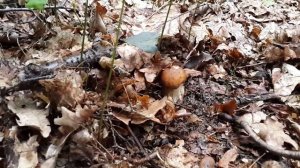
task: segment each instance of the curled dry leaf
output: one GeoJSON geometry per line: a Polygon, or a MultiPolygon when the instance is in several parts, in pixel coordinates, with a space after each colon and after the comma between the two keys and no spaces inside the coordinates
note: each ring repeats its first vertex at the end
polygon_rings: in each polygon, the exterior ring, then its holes
{"type": "MultiPolygon", "coordinates": [[[[181,110],[180,113],[177,112],[173,103],[165,96],[165,97],[160,100],[157,100],[152,102],[146,101],[148,102],[146,106],[135,106],[139,108],[132,111],[131,108],[123,104],[115,103],[111,102],[107,106],[120,108],[124,111],[118,112],[113,111],[113,116],[114,116],[121,121],[126,124],[130,122],[134,124],[141,124],[149,120],[162,124],[164,124],[173,120],[174,118],[189,115],[191,114],[185,111],[181,110]]],[[[147,98],[145,99],[149,99],[151,98],[147,98]]]]}
{"type": "Polygon", "coordinates": [[[53,102],[54,102],[59,106],[67,106],[74,107],[77,103],[81,102],[84,97],[85,93],[85,92],[82,88],[83,81],[81,77],[78,73],[74,71],[67,70],[65,71],[61,71],[56,77],[52,79],[42,80],[39,81],[41,85],[45,87],[46,96],[53,102]]]}
{"type": "Polygon", "coordinates": [[[21,142],[17,139],[15,140],[14,149],[15,153],[20,156],[19,157],[18,164],[18,168],[31,168],[36,167],[38,163],[38,159],[37,148],[39,145],[37,141],[37,135],[31,137],[26,141],[28,142],[21,142]]]}
{"type": "Polygon", "coordinates": [[[98,2],[96,2],[96,5],[94,14],[91,23],[90,21],[91,25],[90,27],[92,30],[92,32],[101,32],[105,34],[107,33],[107,30],[105,24],[103,20],[104,15],[106,14],[107,10],[105,7],[105,6],[102,5],[98,2]]]}
{"type": "Polygon", "coordinates": [[[274,90],[275,94],[283,96],[287,96],[290,95],[295,88],[300,82],[300,70],[299,70],[295,67],[289,64],[284,63],[281,69],[279,68],[274,68],[272,71],[272,81],[274,86],[274,90]]]}
{"type": "MultiPolygon", "coordinates": [[[[124,62],[120,59],[115,59],[114,62],[113,69],[118,73],[123,76],[128,76],[130,75],[128,71],[126,70],[124,62]]],[[[104,69],[109,69],[111,68],[112,58],[106,57],[105,58],[104,56],[100,58],[99,62],[100,66],[104,69]]]]}
{"type": "Polygon", "coordinates": [[[141,54],[143,52],[136,47],[128,45],[120,45],[122,46],[118,46],[117,51],[121,58],[121,59],[124,63],[124,65],[127,71],[131,72],[132,71],[135,69],[140,69],[143,65],[144,64],[141,54]]]}
{"type": "Polygon", "coordinates": [[[261,168],[279,168],[286,167],[282,165],[278,162],[274,160],[267,160],[269,161],[265,161],[261,166],[261,168]]]}
{"type": "Polygon", "coordinates": [[[244,114],[243,116],[239,117],[238,121],[240,122],[241,121],[249,123],[247,124],[257,123],[262,122],[260,121],[266,120],[267,116],[266,114],[261,111],[256,111],[258,112],[244,114]]]}
{"type": "Polygon", "coordinates": [[[299,102],[300,98],[300,96],[298,93],[297,95],[283,96],[281,98],[282,101],[286,103],[285,104],[296,109],[300,109],[300,100],[299,102]]]}
{"type": "Polygon", "coordinates": [[[224,78],[227,74],[227,73],[221,64],[220,66],[213,64],[215,65],[209,65],[209,68],[208,66],[207,70],[215,79],[224,78]]]}
{"type": "Polygon", "coordinates": [[[190,168],[198,166],[199,161],[200,161],[198,157],[192,153],[188,151],[183,147],[184,143],[179,143],[178,145],[168,150],[168,151],[165,156],[166,163],[170,166],[176,168],[190,168]]]}
{"type": "Polygon", "coordinates": [[[23,97],[19,96],[21,97],[16,97],[8,101],[8,108],[14,113],[18,116],[17,124],[20,126],[26,126],[34,128],[40,130],[41,133],[44,138],[48,137],[51,131],[50,124],[47,118],[48,114],[48,109],[40,109],[36,106],[36,102],[31,99],[27,97],[23,97]]]}
{"type": "Polygon", "coordinates": [[[237,104],[236,100],[232,99],[234,100],[230,100],[230,101],[223,104],[214,104],[214,108],[216,112],[221,112],[226,113],[230,115],[233,115],[234,114],[236,109],[237,109],[237,104]]]}
{"type": "Polygon", "coordinates": [[[210,156],[205,156],[201,161],[199,167],[202,168],[215,168],[215,160],[210,156]]]}
{"type": "Polygon", "coordinates": [[[230,162],[231,162],[235,161],[238,156],[238,152],[236,148],[233,148],[229,150],[225,152],[225,153],[222,157],[218,163],[218,167],[223,168],[229,168],[229,166],[230,162]]]}
{"type": "Polygon", "coordinates": [[[185,68],[184,70],[187,76],[191,77],[195,77],[203,75],[201,74],[203,73],[197,70],[185,68]]]}
{"type": "Polygon", "coordinates": [[[0,78],[0,88],[4,87],[8,87],[13,85],[16,82],[12,81],[14,80],[12,79],[16,77],[16,69],[14,69],[14,65],[9,65],[7,62],[3,61],[0,60],[0,73],[1,71],[0,78]]]}
{"type": "Polygon", "coordinates": [[[148,68],[143,68],[139,70],[140,72],[144,73],[146,81],[152,83],[154,81],[158,74],[161,70],[161,68],[157,67],[146,67],[148,68]]]}
{"type": "Polygon", "coordinates": [[[63,133],[69,133],[69,132],[77,129],[80,125],[89,120],[91,115],[95,112],[97,108],[96,108],[85,106],[83,108],[79,105],[77,105],[76,108],[75,112],[72,111],[63,106],[61,109],[62,116],[63,117],[54,119],[54,123],[61,126],[59,130],[63,133]]]}
{"type": "Polygon", "coordinates": [[[54,138],[56,139],[52,140],[52,144],[50,145],[49,146],[46,152],[45,157],[46,160],[42,163],[40,164],[40,168],[54,168],[56,167],[56,163],[58,156],[60,153],[65,143],[68,138],[72,133],[73,132],[70,132],[59,138],[54,138]]]}
{"type": "MultiPolygon", "coordinates": [[[[133,34],[137,34],[144,31],[148,31],[150,32],[154,30],[158,31],[156,32],[161,32],[162,30],[162,24],[156,21],[160,20],[164,20],[166,17],[168,8],[163,8],[161,11],[156,13],[150,18],[137,27],[137,26],[132,26],[133,34]]],[[[168,24],[167,23],[163,33],[165,35],[174,35],[178,33],[179,31],[180,25],[179,24],[180,19],[177,17],[182,15],[180,12],[180,6],[178,5],[173,4],[170,9],[169,16],[172,16],[173,19],[170,18],[168,24]]]]}
{"type": "Polygon", "coordinates": [[[247,122],[258,135],[261,138],[269,145],[278,148],[284,149],[283,147],[284,143],[287,143],[291,145],[292,145],[297,151],[299,147],[297,143],[288,135],[284,132],[284,125],[272,118],[268,117],[262,112],[255,112],[257,113],[247,114],[244,115],[239,118],[239,122],[247,122]]]}
{"type": "Polygon", "coordinates": [[[134,83],[135,89],[137,92],[141,91],[146,89],[145,77],[144,77],[143,73],[139,72],[140,71],[135,71],[134,73],[134,77],[136,82],[134,83]]]}

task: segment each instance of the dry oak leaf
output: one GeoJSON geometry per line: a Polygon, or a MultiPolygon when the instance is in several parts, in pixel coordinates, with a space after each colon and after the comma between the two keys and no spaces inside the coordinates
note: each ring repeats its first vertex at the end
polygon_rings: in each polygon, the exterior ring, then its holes
{"type": "Polygon", "coordinates": [[[149,103],[148,108],[143,107],[144,106],[139,106],[140,108],[142,107],[142,109],[135,110],[135,112],[132,112],[130,108],[123,104],[115,103],[113,102],[109,103],[109,106],[114,107],[120,108],[124,111],[118,112],[114,112],[112,113],[114,117],[126,124],[130,124],[128,123],[130,122],[134,124],[141,124],[149,120],[151,120],[158,123],[163,124],[173,120],[176,117],[185,116],[190,114],[186,112],[183,113],[185,114],[179,113],[177,112],[173,103],[165,96],[162,99],[149,103]]]}
{"type": "Polygon", "coordinates": [[[279,68],[274,68],[272,71],[272,82],[274,86],[274,90],[275,94],[282,96],[289,96],[295,88],[300,82],[300,70],[299,70],[295,67],[289,64],[284,63],[281,69],[279,68]]]}
{"type": "Polygon", "coordinates": [[[222,157],[218,163],[218,167],[223,168],[229,168],[229,166],[230,162],[231,162],[235,161],[238,156],[238,152],[236,148],[235,147],[231,149],[225,152],[225,153],[222,157]]]}
{"type": "Polygon", "coordinates": [[[82,78],[77,72],[69,70],[65,70],[67,71],[62,71],[59,73],[57,75],[54,79],[41,80],[39,81],[42,86],[44,86],[46,94],[47,95],[49,99],[58,104],[58,106],[68,106],[73,107],[78,103],[82,101],[85,95],[85,91],[82,88],[83,81],[82,78]]]}
{"type": "Polygon", "coordinates": [[[117,51],[120,56],[122,61],[124,62],[124,65],[127,71],[131,72],[132,71],[135,69],[140,69],[143,65],[144,63],[142,57],[142,52],[139,48],[129,45],[124,45],[126,44],[119,46],[118,45],[117,51]]]}
{"type": "Polygon", "coordinates": [[[32,168],[36,167],[38,163],[38,159],[37,148],[39,145],[37,141],[37,135],[31,137],[26,141],[28,142],[22,142],[22,143],[16,138],[14,146],[14,150],[19,156],[18,164],[18,168],[32,168]]]}
{"type": "MultiPolygon", "coordinates": [[[[166,163],[170,166],[174,168],[190,168],[198,166],[198,164],[200,161],[198,157],[192,153],[188,151],[183,147],[184,143],[183,142],[179,142],[179,144],[175,147],[171,148],[166,155],[166,163]]],[[[182,140],[177,140],[176,143],[178,143],[178,141],[184,141],[182,140]]]]}
{"type": "Polygon", "coordinates": [[[73,111],[72,111],[63,106],[61,109],[62,117],[60,118],[56,118],[54,119],[54,123],[61,126],[60,129],[61,132],[66,133],[67,133],[73,130],[76,130],[80,125],[89,120],[91,115],[95,112],[97,108],[96,108],[85,106],[83,108],[79,105],[77,105],[74,113],[73,111]]]}
{"type": "Polygon", "coordinates": [[[247,122],[252,128],[255,133],[269,145],[277,148],[284,149],[283,147],[284,143],[287,143],[291,145],[292,145],[297,151],[299,147],[297,143],[288,135],[284,132],[284,125],[279,122],[271,117],[267,117],[263,112],[258,112],[250,114],[245,114],[239,118],[239,122],[247,122]]]}
{"type": "Polygon", "coordinates": [[[36,102],[27,97],[28,98],[22,97],[16,97],[13,99],[9,100],[8,104],[8,108],[14,113],[18,116],[19,120],[17,120],[17,124],[20,126],[26,126],[34,128],[40,130],[41,133],[44,138],[48,137],[51,131],[50,124],[47,118],[48,114],[48,109],[40,109],[36,107],[36,102]]]}

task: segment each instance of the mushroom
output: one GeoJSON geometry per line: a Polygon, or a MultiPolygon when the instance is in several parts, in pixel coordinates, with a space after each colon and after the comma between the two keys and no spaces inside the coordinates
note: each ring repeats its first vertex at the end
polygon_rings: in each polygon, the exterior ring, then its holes
{"type": "Polygon", "coordinates": [[[174,102],[176,103],[178,100],[182,100],[183,99],[184,89],[184,82],[186,81],[187,77],[187,75],[184,69],[178,66],[172,66],[172,67],[164,69],[161,74],[161,82],[164,87],[164,89],[166,96],[174,102]]]}

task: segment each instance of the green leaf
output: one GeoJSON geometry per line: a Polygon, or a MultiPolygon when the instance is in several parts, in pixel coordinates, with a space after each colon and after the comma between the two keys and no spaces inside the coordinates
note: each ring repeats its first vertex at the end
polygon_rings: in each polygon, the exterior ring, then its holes
{"type": "Polygon", "coordinates": [[[130,37],[125,40],[128,44],[133,45],[141,49],[146,52],[153,53],[155,53],[157,50],[157,45],[156,47],[158,40],[159,34],[155,32],[143,32],[141,33],[130,37]]]}
{"type": "Polygon", "coordinates": [[[28,0],[26,4],[25,3],[25,7],[31,9],[38,10],[40,11],[44,9],[44,7],[48,2],[48,0],[28,0]]]}
{"type": "Polygon", "coordinates": [[[275,1],[273,0],[262,0],[262,4],[267,7],[271,6],[275,4],[275,1]]]}

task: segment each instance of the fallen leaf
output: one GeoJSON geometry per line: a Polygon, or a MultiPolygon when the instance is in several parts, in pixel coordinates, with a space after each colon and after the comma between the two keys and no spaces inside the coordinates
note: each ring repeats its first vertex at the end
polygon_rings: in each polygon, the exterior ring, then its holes
{"type": "Polygon", "coordinates": [[[210,156],[205,156],[201,161],[199,167],[202,168],[215,168],[215,160],[210,156]]]}
{"type": "Polygon", "coordinates": [[[261,166],[261,168],[282,168],[283,166],[278,162],[274,160],[270,160],[263,162],[263,164],[261,166]]]}
{"type": "Polygon", "coordinates": [[[166,155],[166,163],[170,166],[176,168],[191,168],[197,166],[199,162],[199,158],[195,155],[192,153],[187,151],[183,146],[183,144],[179,144],[178,146],[171,148],[167,154],[166,155]]]}
{"type": "Polygon", "coordinates": [[[122,60],[127,71],[131,72],[132,71],[135,69],[140,69],[143,65],[144,63],[142,57],[142,51],[140,50],[136,47],[128,45],[119,45],[117,49],[117,53],[120,55],[121,59],[122,60]]]}
{"type": "Polygon", "coordinates": [[[46,94],[50,100],[60,106],[67,106],[74,107],[75,105],[83,100],[85,93],[86,92],[82,89],[83,81],[81,77],[77,72],[69,70],[65,70],[67,71],[62,71],[56,75],[56,77],[52,79],[42,80],[39,81],[40,84],[45,87],[45,90],[46,94]]]}
{"type": "Polygon", "coordinates": [[[219,161],[218,163],[218,167],[223,168],[229,168],[229,166],[230,162],[231,162],[235,161],[238,156],[238,152],[236,148],[233,148],[229,150],[225,152],[225,153],[219,161]]]}
{"type": "Polygon", "coordinates": [[[82,109],[81,105],[77,105],[75,109],[75,112],[72,111],[63,106],[61,108],[62,117],[54,119],[54,123],[61,126],[59,130],[63,133],[68,133],[73,130],[76,130],[82,124],[89,120],[92,114],[96,111],[97,107],[91,108],[87,106],[84,106],[82,109]]]}
{"type": "Polygon", "coordinates": [[[284,63],[281,69],[279,68],[274,68],[272,71],[272,82],[274,86],[274,91],[276,95],[285,96],[286,96],[290,95],[295,88],[300,82],[300,70],[299,70],[295,67],[289,64],[284,63]]]}
{"type": "Polygon", "coordinates": [[[28,97],[23,97],[19,96],[9,100],[8,104],[8,108],[14,113],[18,116],[17,124],[20,126],[28,126],[39,130],[44,138],[48,137],[51,131],[50,124],[47,118],[48,114],[48,109],[39,108],[36,106],[36,102],[31,99],[28,97]]]}
{"type": "Polygon", "coordinates": [[[32,168],[36,167],[38,163],[38,159],[37,148],[39,145],[37,141],[37,135],[31,137],[26,141],[28,142],[20,142],[17,138],[15,141],[14,147],[14,151],[19,155],[18,166],[18,168],[32,168]]]}
{"type": "Polygon", "coordinates": [[[54,138],[56,139],[52,140],[52,144],[50,145],[49,146],[46,152],[45,157],[45,161],[41,163],[40,167],[43,168],[55,168],[57,163],[56,163],[58,156],[60,153],[65,143],[68,138],[72,133],[72,131],[59,138],[54,138]]]}
{"type": "Polygon", "coordinates": [[[258,134],[258,136],[264,140],[268,145],[273,146],[277,148],[284,149],[283,147],[284,143],[288,143],[293,146],[296,150],[299,148],[298,144],[288,135],[284,132],[284,125],[279,122],[271,117],[267,117],[263,112],[257,112],[255,113],[249,114],[245,114],[239,118],[239,122],[247,122],[252,128],[254,132],[258,134]]]}
{"type": "Polygon", "coordinates": [[[233,115],[234,114],[236,109],[237,109],[237,103],[234,99],[232,100],[231,100],[223,104],[214,104],[215,111],[218,112],[226,113],[230,115],[233,115]]]}

